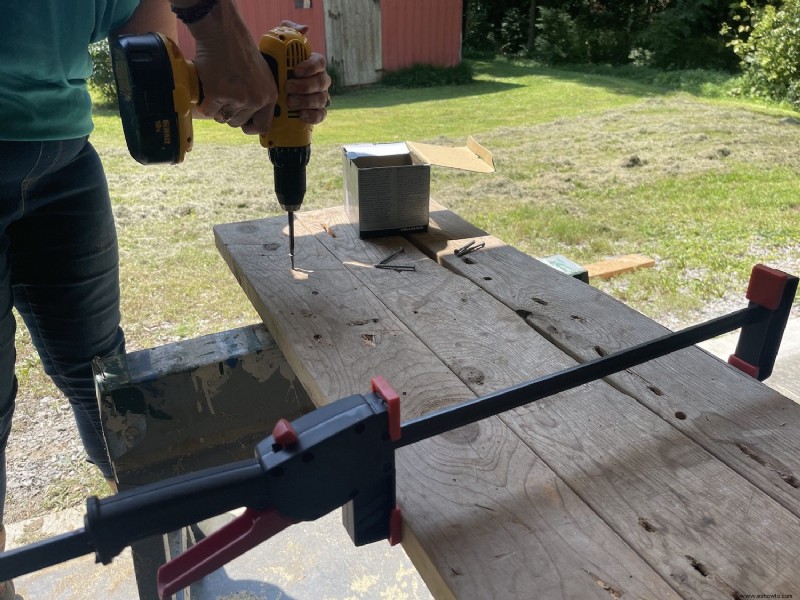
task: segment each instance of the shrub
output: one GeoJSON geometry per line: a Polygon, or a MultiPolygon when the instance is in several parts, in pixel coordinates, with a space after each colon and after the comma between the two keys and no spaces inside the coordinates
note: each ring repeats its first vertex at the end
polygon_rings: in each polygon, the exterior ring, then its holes
{"type": "Polygon", "coordinates": [[[104,103],[111,104],[116,104],[117,100],[115,79],[113,72],[109,47],[107,40],[94,43],[90,46],[89,51],[91,57],[94,65],[93,73],[89,80],[89,84],[98,92],[104,103]]]}
{"type": "Polygon", "coordinates": [[[407,88],[424,87],[432,87],[446,85],[460,85],[470,83],[473,77],[473,70],[470,63],[464,61],[453,67],[445,67],[426,64],[417,64],[410,67],[390,72],[384,74],[381,81],[384,85],[407,88]]]}
{"type": "Polygon", "coordinates": [[[339,95],[343,93],[343,90],[341,74],[338,68],[333,65],[328,64],[326,68],[327,72],[331,79],[331,84],[328,90],[328,92],[331,96],[335,95],[339,95]]]}
{"type": "MultiPolygon", "coordinates": [[[[745,38],[739,36],[729,43],[741,60],[745,92],[752,95],[780,101],[787,101],[800,109],[800,0],[784,0],[780,8],[770,5],[760,8],[753,8],[743,1],[741,6],[747,10],[748,15],[739,19],[738,33],[750,34],[745,38]]],[[[730,33],[730,28],[724,28],[723,32],[730,33]]]]}
{"type": "Polygon", "coordinates": [[[582,41],[578,26],[569,13],[561,9],[555,9],[540,7],[536,27],[538,31],[534,45],[534,57],[547,64],[580,64],[588,61],[588,53],[586,44],[582,41]]]}
{"type": "Polygon", "coordinates": [[[500,29],[501,53],[507,56],[517,56],[526,53],[527,33],[524,29],[525,22],[518,8],[512,8],[504,13],[500,29]]]}
{"type": "Polygon", "coordinates": [[[484,2],[469,2],[466,9],[465,22],[465,35],[462,46],[463,54],[472,58],[490,58],[496,55],[498,47],[494,34],[492,25],[489,20],[488,7],[484,2]]]}
{"type": "Polygon", "coordinates": [[[588,48],[589,58],[590,62],[601,64],[625,64],[630,62],[630,36],[628,32],[622,29],[616,30],[612,29],[595,27],[587,29],[584,34],[588,48]]]}
{"type": "Polygon", "coordinates": [[[729,6],[716,0],[677,0],[662,11],[653,15],[649,24],[638,37],[641,47],[646,50],[649,58],[649,66],[665,69],[709,69],[734,71],[736,67],[736,57],[718,31],[729,14],[729,6]]]}

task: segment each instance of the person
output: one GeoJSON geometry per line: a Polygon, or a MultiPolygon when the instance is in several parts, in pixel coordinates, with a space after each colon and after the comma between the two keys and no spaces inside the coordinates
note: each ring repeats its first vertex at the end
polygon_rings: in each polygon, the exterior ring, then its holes
{"type": "MultiPolygon", "coordinates": [[[[111,483],[113,475],[103,438],[91,369],[91,359],[125,351],[120,321],[117,241],[108,189],[102,165],[88,138],[92,129],[91,102],[85,83],[92,70],[88,44],[111,36],[157,30],[177,40],[177,17],[184,21],[196,42],[195,64],[205,92],[200,113],[252,135],[269,131],[277,95],[274,79],[232,0],[5,0],[5,18],[0,23],[0,513],[2,517],[6,492],[5,454],[17,392],[14,343],[16,324],[12,308],[23,318],[47,374],[69,400],[86,454],[111,483]]],[[[295,78],[287,83],[288,104],[313,125],[325,119],[330,81],[323,56],[316,54],[296,67],[295,78]]],[[[15,598],[12,582],[1,582],[0,600],[15,598]]],[[[0,518],[0,546],[5,546],[5,531],[0,518]]]]}

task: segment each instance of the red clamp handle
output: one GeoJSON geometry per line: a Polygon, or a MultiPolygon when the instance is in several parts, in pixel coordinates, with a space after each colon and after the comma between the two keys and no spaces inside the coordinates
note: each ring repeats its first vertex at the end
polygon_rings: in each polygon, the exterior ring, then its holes
{"type": "Polygon", "coordinates": [[[167,600],[175,593],[204,577],[278,533],[296,522],[285,518],[273,509],[258,510],[247,508],[243,514],[159,568],[157,579],[158,594],[161,600],[167,600]]]}

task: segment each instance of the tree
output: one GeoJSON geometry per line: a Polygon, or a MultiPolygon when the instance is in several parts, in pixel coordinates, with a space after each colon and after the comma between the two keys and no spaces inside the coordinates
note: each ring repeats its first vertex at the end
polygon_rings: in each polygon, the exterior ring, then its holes
{"type": "Polygon", "coordinates": [[[737,61],[735,55],[720,33],[724,23],[730,18],[731,5],[729,0],[676,0],[657,13],[653,15],[648,26],[643,30],[638,40],[641,45],[649,54],[649,64],[658,68],[672,69],[709,68],[732,71],[736,69],[737,61]]]}
{"type": "Polygon", "coordinates": [[[735,27],[728,26],[722,30],[734,39],[729,43],[740,60],[748,93],[780,101],[784,100],[800,108],[800,0],[785,0],[778,5],[768,4],[758,7],[744,0],[739,6],[743,11],[733,17],[735,27]]]}
{"type": "Polygon", "coordinates": [[[580,60],[584,62],[620,64],[630,62],[632,55],[642,48],[653,66],[664,68],[705,68],[732,69],[736,67],[736,57],[720,35],[720,28],[730,15],[730,0],[464,0],[464,53],[520,55],[526,54],[547,62],[569,62],[580,60]]]}
{"type": "Polygon", "coordinates": [[[583,61],[621,63],[628,62],[633,42],[640,31],[648,25],[652,14],[663,9],[669,0],[490,0],[465,0],[463,24],[465,52],[469,54],[478,50],[511,55],[526,54],[545,60],[558,56],[581,56],[583,61]],[[565,29],[575,29],[581,48],[578,53],[575,48],[557,48],[558,43],[564,39],[565,29]]]}

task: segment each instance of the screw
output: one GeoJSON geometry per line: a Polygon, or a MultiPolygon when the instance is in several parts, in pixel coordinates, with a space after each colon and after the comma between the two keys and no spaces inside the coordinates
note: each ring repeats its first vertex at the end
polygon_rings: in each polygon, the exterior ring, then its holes
{"type": "Polygon", "coordinates": [[[400,254],[404,252],[404,248],[401,247],[401,248],[391,254],[383,259],[378,263],[376,264],[380,265],[383,265],[387,263],[395,257],[400,254]]]}
{"type": "Polygon", "coordinates": [[[399,271],[415,271],[416,269],[415,265],[394,265],[380,264],[381,263],[373,265],[376,268],[383,269],[387,269],[399,271]]]}
{"type": "Polygon", "coordinates": [[[476,251],[484,247],[485,247],[485,242],[481,242],[475,246],[475,240],[473,240],[464,246],[455,250],[454,252],[457,257],[461,257],[465,255],[476,251]]]}

